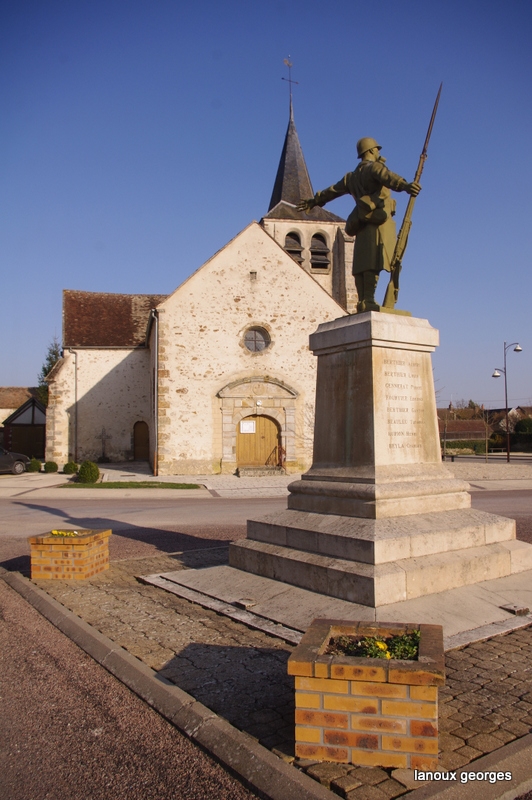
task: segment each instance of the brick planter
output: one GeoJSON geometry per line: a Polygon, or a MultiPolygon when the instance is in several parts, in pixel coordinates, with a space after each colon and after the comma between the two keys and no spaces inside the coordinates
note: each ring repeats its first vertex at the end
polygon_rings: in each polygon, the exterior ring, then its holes
{"type": "Polygon", "coordinates": [[[433,769],[438,766],[438,686],[444,683],[443,627],[437,625],[351,622],[343,620],[317,619],[312,623],[288,661],[288,673],[295,676],[295,753],[297,757],[362,765],[401,768],[433,769]],[[418,661],[392,660],[323,654],[332,636],[345,635],[378,636],[398,635],[412,629],[420,629],[421,633],[418,661]]]}
{"type": "Polygon", "coordinates": [[[31,557],[31,579],[55,579],[59,580],[72,579],[83,580],[109,568],[109,539],[112,530],[78,530],[78,536],[60,536],[48,534],[29,538],[31,557]]]}

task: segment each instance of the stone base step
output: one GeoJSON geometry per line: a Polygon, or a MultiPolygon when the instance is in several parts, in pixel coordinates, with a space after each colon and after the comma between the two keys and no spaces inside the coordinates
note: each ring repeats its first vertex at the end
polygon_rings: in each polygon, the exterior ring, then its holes
{"type": "Polygon", "coordinates": [[[509,519],[470,508],[437,513],[420,514],[392,519],[375,520],[297,511],[289,509],[254,520],[248,520],[248,539],[338,558],[373,564],[379,564],[475,547],[515,539],[515,520],[509,519]]]}
{"type": "Polygon", "coordinates": [[[521,572],[532,568],[532,545],[515,540],[441,553],[376,565],[331,557],[248,539],[231,544],[229,555],[230,566],[258,575],[280,581],[316,592],[374,608],[521,572]]]}
{"type": "Polygon", "coordinates": [[[265,477],[282,475],[286,474],[284,468],[276,466],[267,466],[254,467],[240,467],[236,470],[238,477],[265,477]]]}

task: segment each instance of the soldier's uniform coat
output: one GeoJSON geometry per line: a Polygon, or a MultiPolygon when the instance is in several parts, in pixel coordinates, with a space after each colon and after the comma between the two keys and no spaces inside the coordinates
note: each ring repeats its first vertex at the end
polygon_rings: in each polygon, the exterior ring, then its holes
{"type": "Polygon", "coordinates": [[[389,190],[404,191],[409,184],[404,178],[388,170],[382,161],[362,161],[353,172],[347,173],[339,182],[315,195],[317,205],[322,206],[337,197],[349,194],[356,200],[356,207],[347,220],[346,233],[356,236],[354,252],[353,271],[354,275],[367,271],[379,272],[384,269],[389,272],[396,241],[396,227],[393,219],[396,204],[389,190]]]}

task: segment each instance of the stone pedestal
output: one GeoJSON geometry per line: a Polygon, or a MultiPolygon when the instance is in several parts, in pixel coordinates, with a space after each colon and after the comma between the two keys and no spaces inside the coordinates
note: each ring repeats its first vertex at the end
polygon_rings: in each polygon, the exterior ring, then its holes
{"type": "Polygon", "coordinates": [[[438,343],[438,332],[424,319],[368,311],[320,325],[309,344],[318,359],[313,465],[301,479],[291,484],[287,511],[248,522],[248,539],[230,546],[230,566],[329,595],[374,607],[532,569],[532,546],[515,540],[515,521],[470,509],[469,485],[455,478],[442,463],[430,356],[438,343]]]}

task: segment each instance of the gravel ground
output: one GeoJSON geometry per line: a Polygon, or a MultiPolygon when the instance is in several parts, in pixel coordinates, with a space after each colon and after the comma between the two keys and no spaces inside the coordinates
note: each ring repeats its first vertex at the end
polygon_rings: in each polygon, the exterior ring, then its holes
{"type": "Polygon", "coordinates": [[[255,796],[63,635],[0,580],[0,659],[1,689],[0,746],[1,800],[142,800],[250,800],[255,796]]]}

